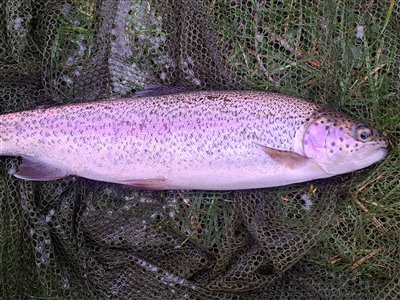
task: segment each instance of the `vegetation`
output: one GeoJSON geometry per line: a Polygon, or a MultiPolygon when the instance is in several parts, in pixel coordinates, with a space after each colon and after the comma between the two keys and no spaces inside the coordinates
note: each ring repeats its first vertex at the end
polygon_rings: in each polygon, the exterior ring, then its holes
{"type": "MultiPolygon", "coordinates": [[[[343,198],[337,205],[335,223],[323,232],[324,237],[318,244],[312,261],[336,271],[353,273],[361,276],[389,280],[398,268],[398,247],[400,223],[400,109],[398,98],[400,92],[399,79],[399,40],[395,35],[394,13],[399,14],[399,7],[395,8],[395,1],[384,2],[379,9],[371,3],[358,1],[328,1],[312,6],[306,1],[270,1],[266,4],[232,5],[235,1],[210,1],[206,10],[226,64],[230,70],[244,80],[248,86],[255,89],[276,90],[310,99],[342,111],[354,117],[372,124],[387,135],[391,143],[391,152],[384,162],[365,171],[360,172],[340,183],[347,188],[343,198]]],[[[215,247],[224,232],[224,222],[228,222],[231,208],[231,201],[217,194],[187,199],[184,194],[175,196],[178,204],[174,211],[183,215],[178,226],[187,239],[196,240],[207,247],[215,247]]],[[[127,22],[127,32],[133,41],[143,45],[135,49],[137,56],[132,57],[132,62],[142,67],[152,68],[152,72],[163,77],[161,64],[171,64],[163,46],[169,36],[161,29],[162,20],[156,18],[149,1],[136,1],[136,9],[130,13],[127,22]],[[148,56],[154,59],[152,63],[143,63],[142,59],[148,56]],[[147,13],[152,17],[145,20],[137,12],[147,13]],[[161,47],[153,48],[156,41],[161,47]]],[[[75,53],[73,59],[78,60],[90,56],[93,37],[91,1],[75,0],[72,13],[76,15],[76,21],[62,20],[61,30],[54,42],[52,56],[55,73],[64,72],[70,68],[71,53],[75,53]],[[86,46],[82,48],[83,40],[86,46]]],[[[313,184],[305,184],[299,190],[307,193],[313,184]]],[[[287,188],[282,188],[284,194],[287,188]]]]}

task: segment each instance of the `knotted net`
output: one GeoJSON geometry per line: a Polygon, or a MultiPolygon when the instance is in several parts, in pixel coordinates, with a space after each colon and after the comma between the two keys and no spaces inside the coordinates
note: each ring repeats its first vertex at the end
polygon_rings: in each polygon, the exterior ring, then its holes
{"type": "Polygon", "coordinates": [[[327,180],[271,189],[229,192],[208,192],[186,191],[156,192],[134,191],[121,186],[72,177],[53,182],[35,183],[18,180],[8,174],[17,167],[18,159],[1,158],[0,166],[0,298],[5,299],[87,299],[91,298],[138,299],[400,299],[400,151],[399,147],[400,133],[400,4],[395,1],[353,0],[301,0],[297,1],[275,0],[158,0],[54,1],[0,0],[0,113],[30,109],[38,105],[89,101],[128,95],[150,84],[182,86],[198,89],[236,89],[247,88],[280,91],[334,107],[373,124],[391,138],[392,150],[384,162],[367,170],[327,180]]]}

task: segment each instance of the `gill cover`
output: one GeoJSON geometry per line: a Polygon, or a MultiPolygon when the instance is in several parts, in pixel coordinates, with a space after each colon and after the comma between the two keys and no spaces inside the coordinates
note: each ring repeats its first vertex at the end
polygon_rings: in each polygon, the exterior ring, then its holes
{"type": "Polygon", "coordinates": [[[303,140],[303,149],[305,156],[312,159],[318,163],[323,169],[329,173],[326,169],[321,163],[326,157],[326,141],[328,136],[329,130],[329,126],[325,122],[321,123],[321,122],[316,121],[310,123],[306,129],[303,140]]]}

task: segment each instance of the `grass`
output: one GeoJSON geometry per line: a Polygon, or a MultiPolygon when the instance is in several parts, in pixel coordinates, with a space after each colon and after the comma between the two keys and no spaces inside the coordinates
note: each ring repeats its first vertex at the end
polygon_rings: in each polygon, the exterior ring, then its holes
{"type": "MultiPolygon", "coordinates": [[[[173,62],[171,57],[169,56],[166,42],[169,36],[168,32],[165,31],[162,26],[162,20],[155,14],[149,1],[136,1],[132,7],[126,19],[126,33],[129,38],[132,51],[132,55],[128,58],[141,72],[145,78],[143,79],[149,82],[156,80],[162,81],[167,76],[163,70],[173,68],[173,62]]],[[[136,85],[136,89],[140,89],[144,87],[142,81],[142,85],[138,84],[136,85]]]]}
{"type": "Polygon", "coordinates": [[[48,37],[51,44],[50,51],[43,56],[49,58],[47,68],[48,72],[45,75],[45,79],[52,85],[53,93],[53,100],[57,102],[67,101],[73,97],[74,89],[74,80],[79,77],[82,70],[82,63],[86,60],[91,57],[94,44],[94,11],[95,1],[74,0],[71,5],[64,4],[63,12],[59,17],[58,21],[60,24],[59,29],[49,33],[48,37]]]}
{"type": "MultiPolygon", "coordinates": [[[[284,0],[281,5],[273,4],[263,6],[256,4],[247,7],[231,6],[226,2],[210,1],[207,11],[214,23],[215,33],[222,48],[225,61],[232,72],[239,74],[251,88],[281,91],[293,95],[305,97],[343,111],[356,118],[372,123],[390,137],[392,145],[395,149],[384,163],[370,170],[366,177],[351,187],[349,197],[340,205],[339,214],[340,226],[329,233],[334,239],[334,244],[321,246],[331,256],[320,258],[328,267],[342,271],[349,271],[356,261],[375,249],[393,248],[395,242],[387,240],[387,244],[371,244],[371,235],[376,242],[385,234],[399,228],[398,221],[395,217],[394,226],[381,233],[381,227],[365,230],[379,218],[398,215],[400,210],[395,199],[400,199],[400,193],[394,174],[399,174],[399,164],[400,114],[396,97],[400,90],[394,89],[396,50],[400,47],[398,39],[392,37],[394,0],[379,9],[360,5],[357,12],[350,1],[328,1],[324,4],[312,7],[301,1],[284,0]],[[329,263],[335,256],[341,256],[340,263],[329,263]],[[343,234],[341,226],[353,229],[343,234]],[[367,210],[360,208],[360,202],[367,210]]],[[[135,46],[132,62],[150,70],[154,74],[160,74],[165,67],[154,62],[169,63],[164,44],[169,36],[163,31],[160,21],[148,1],[137,1],[127,19],[127,32],[135,46]],[[145,62],[145,58],[151,58],[150,62],[145,62]]],[[[177,213],[182,214],[178,227],[186,237],[183,243],[195,238],[208,247],[215,245],[223,233],[223,223],[227,221],[231,205],[214,195],[205,198],[192,195],[188,206],[179,206],[177,213]]],[[[66,53],[76,46],[76,40],[83,36],[89,45],[85,55],[90,55],[90,43],[92,39],[90,5],[86,1],[76,2],[73,10],[79,21],[79,26],[65,20],[60,33],[55,39],[52,54],[54,67],[67,59],[66,53]]],[[[377,255],[351,271],[369,277],[376,276],[388,262],[394,263],[393,258],[380,251],[377,255]]]]}

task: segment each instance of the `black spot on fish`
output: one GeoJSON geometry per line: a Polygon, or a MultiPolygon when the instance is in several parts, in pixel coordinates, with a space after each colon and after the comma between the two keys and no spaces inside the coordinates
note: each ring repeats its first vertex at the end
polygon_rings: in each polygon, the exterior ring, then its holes
{"type": "Polygon", "coordinates": [[[349,148],[350,147],[349,144],[346,144],[346,148],[349,148]]]}
{"type": "Polygon", "coordinates": [[[326,126],[325,129],[328,130],[329,130],[330,126],[326,126]]]}
{"type": "Polygon", "coordinates": [[[335,146],[335,142],[333,142],[332,141],[331,146],[335,146]]]}
{"type": "Polygon", "coordinates": [[[339,138],[340,142],[343,142],[344,138],[343,140],[343,137],[341,137],[339,138]]]}
{"type": "Polygon", "coordinates": [[[335,152],[331,149],[330,152],[331,153],[335,152]]]}

